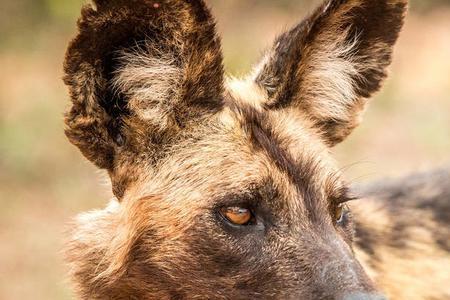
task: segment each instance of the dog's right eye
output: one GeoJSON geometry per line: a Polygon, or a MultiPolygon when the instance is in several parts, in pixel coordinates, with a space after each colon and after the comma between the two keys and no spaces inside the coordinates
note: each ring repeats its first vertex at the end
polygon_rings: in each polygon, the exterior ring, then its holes
{"type": "Polygon", "coordinates": [[[234,225],[243,226],[247,225],[251,225],[255,219],[253,214],[250,209],[245,208],[241,207],[225,207],[220,210],[220,214],[229,222],[234,225]]]}

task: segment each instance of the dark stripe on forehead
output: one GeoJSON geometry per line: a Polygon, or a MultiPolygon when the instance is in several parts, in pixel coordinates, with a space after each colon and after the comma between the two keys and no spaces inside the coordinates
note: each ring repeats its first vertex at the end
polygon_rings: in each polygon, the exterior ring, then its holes
{"type": "Polygon", "coordinates": [[[307,210],[311,215],[311,220],[316,220],[318,216],[318,204],[320,192],[313,179],[318,169],[317,163],[311,158],[307,158],[304,160],[297,161],[286,151],[285,147],[288,147],[288,143],[278,134],[274,130],[266,114],[260,112],[249,106],[234,108],[244,117],[244,121],[242,125],[249,134],[251,143],[257,151],[263,151],[274,163],[277,168],[286,175],[289,179],[296,187],[303,199],[307,210]]]}

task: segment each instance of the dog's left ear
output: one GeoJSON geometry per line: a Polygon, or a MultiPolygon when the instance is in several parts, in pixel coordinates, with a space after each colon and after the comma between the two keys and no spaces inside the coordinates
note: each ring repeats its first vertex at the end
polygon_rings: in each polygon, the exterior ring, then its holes
{"type": "Polygon", "coordinates": [[[333,146],[346,138],[359,123],[359,115],[363,110],[368,98],[379,89],[386,76],[386,67],[390,64],[392,51],[403,23],[408,0],[330,0],[317,9],[313,14],[291,30],[278,37],[274,46],[267,54],[257,69],[254,80],[268,95],[266,107],[276,109],[287,107],[296,107],[309,116],[321,131],[328,145],[333,146]]]}

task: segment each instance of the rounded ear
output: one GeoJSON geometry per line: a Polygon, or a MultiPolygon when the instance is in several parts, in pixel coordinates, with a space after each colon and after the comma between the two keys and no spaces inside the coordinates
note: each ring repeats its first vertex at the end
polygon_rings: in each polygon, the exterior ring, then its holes
{"type": "Polygon", "coordinates": [[[390,64],[393,48],[402,26],[407,6],[407,0],[328,0],[309,17],[292,29],[278,37],[273,48],[265,56],[254,78],[255,83],[266,92],[269,98],[265,105],[270,108],[296,107],[306,113],[322,131],[325,140],[331,147],[345,139],[358,124],[360,114],[364,109],[368,98],[379,89],[386,76],[386,68],[390,64]]]}
{"type": "Polygon", "coordinates": [[[214,21],[204,2],[200,0],[169,0],[159,1],[137,0],[94,0],[95,6],[88,5],[83,8],[81,17],[78,22],[79,32],[68,48],[64,65],[65,75],[64,81],[69,87],[73,107],[66,113],[66,134],[70,141],[77,146],[85,156],[100,168],[112,170],[119,148],[157,146],[161,144],[179,131],[220,110],[222,106],[223,72],[220,41],[216,34],[214,21]]]}

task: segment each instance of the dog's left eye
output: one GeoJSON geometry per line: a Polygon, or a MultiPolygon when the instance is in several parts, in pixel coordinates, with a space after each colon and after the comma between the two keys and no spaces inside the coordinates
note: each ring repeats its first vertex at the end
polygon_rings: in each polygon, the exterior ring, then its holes
{"type": "Polygon", "coordinates": [[[347,206],[348,205],[343,204],[339,204],[341,205],[337,206],[335,213],[335,219],[336,223],[341,224],[345,222],[345,219],[347,214],[349,210],[347,206]]]}
{"type": "Polygon", "coordinates": [[[243,226],[247,225],[251,225],[254,219],[254,218],[253,214],[250,209],[245,208],[241,207],[225,207],[220,210],[221,215],[228,221],[232,224],[235,225],[243,226]]]}

